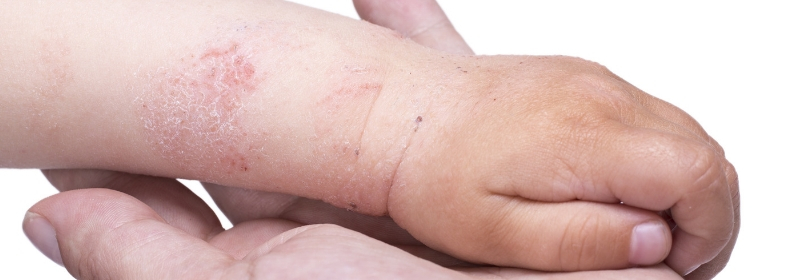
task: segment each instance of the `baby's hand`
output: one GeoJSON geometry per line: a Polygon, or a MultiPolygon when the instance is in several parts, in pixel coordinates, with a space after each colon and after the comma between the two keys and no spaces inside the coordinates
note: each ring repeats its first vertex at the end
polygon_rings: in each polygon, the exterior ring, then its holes
{"type": "Polygon", "coordinates": [[[0,40],[0,75],[8,82],[0,84],[0,132],[0,167],[29,168],[96,168],[168,177],[198,179],[213,183],[318,199],[362,214],[388,214],[425,244],[470,261],[551,270],[602,269],[660,262],[669,252],[667,263],[681,273],[713,259],[706,268],[724,264],[735,239],[738,202],[736,175],[718,147],[686,113],[644,94],[597,65],[570,58],[476,57],[447,55],[413,44],[399,33],[282,1],[205,1],[202,6],[193,1],[130,3],[122,1],[110,7],[67,1],[59,2],[60,8],[42,9],[35,3],[12,0],[0,18],[15,24],[0,25],[0,34],[14,40],[0,40]],[[671,236],[659,214],[668,209],[678,226],[671,236]],[[132,29],[130,23],[149,22],[132,29]]]}
{"type": "Polygon", "coordinates": [[[388,211],[396,222],[431,247],[473,262],[559,271],[602,269],[656,264],[666,259],[667,264],[683,275],[712,260],[726,262],[738,231],[738,179],[733,167],[725,158],[722,148],[685,112],[637,89],[598,64],[567,57],[505,57],[491,62],[469,63],[470,59],[455,62],[451,75],[466,75],[478,85],[443,88],[426,111],[414,120],[417,126],[395,176],[388,200],[388,211]],[[677,227],[671,232],[669,223],[658,215],[673,219],[677,227]]]}

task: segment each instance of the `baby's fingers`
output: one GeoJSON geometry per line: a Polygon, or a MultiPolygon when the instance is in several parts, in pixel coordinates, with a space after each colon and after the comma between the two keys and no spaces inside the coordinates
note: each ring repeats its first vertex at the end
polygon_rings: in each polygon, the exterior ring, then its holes
{"type": "Polygon", "coordinates": [[[499,256],[506,256],[512,265],[524,267],[534,263],[537,268],[547,270],[564,271],[614,269],[657,264],[665,259],[670,250],[672,240],[668,225],[654,213],[620,205],[591,203],[587,202],[545,203],[522,201],[512,205],[507,215],[496,225],[497,234],[506,235],[498,239],[501,243],[494,247],[499,256]]]}
{"type": "Polygon", "coordinates": [[[593,176],[597,186],[604,186],[618,199],[631,206],[656,211],[669,209],[677,226],[673,232],[674,244],[667,263],[680,274],[685,275],[701,265],[715,258],[731,239],[734,229],[734,205],[725,167],[729,163],[709,144],[668,133],[655,133],[645,130],[633,128],[627,133],[620,133],[616,139],[617,145],[609,145],[609,155],[603,158],[604,164],[598,162],[597,166],[609,166],[593,176]]]}
{"type": "Polygon", "coordinates": [[[690,133],[677,129],[670,131],[664,127],[651,124],[648,128],[634,127],[621,124],[610,124],[600,128],[593,134],[598,136],[577,144],[565,145],[564,150],[555,152],[559,160],[549,160],[556,163],[564,163],[567,169],[553,163],[551,168],[530,173],[533,179],[513,184],[513,192],[494,191],[501,194],[524,197],[532,200],[559,201],[580,200],[602,202],[622,202],[626,205],[656,212],[669,210],[677,226],[673,231],[673,248],[665,263],[683,275],[718,256],[731,238],[734,231],[734,205],[732,194],[738,189],[736,185],[731,185],[727,177],[735,178],[735,172],[713,145],[696,138],[690,133]],[[535,174],[566,174],[555,176],[556,182],[543,181],[535,174]],[[555,186],[555,188],[543,188],[538,186],[555,186]]]}
{"type": "Polygon", "coordinates": [[[435,236],[417,236],[420,240],[437,249],[472,262],[550,271],[566,271],[615,269],[656,264],[665,259],[671,245],[671,237],[668,225],[655,213],[616,204],[604,204],[578,201],[557,203],[534,202],[520,198],[497,195],[491,195],[472,206],[483,210],[464,215],[465,211],[447,207],[437,214],[418,215],[427,225],[435,225],[426,232],[443,233],[435,236]],[[447,219],[443,217],[458,217],[458,219],[447,219]],[[447,229],[460,228],[456,231],[447,229]]]}

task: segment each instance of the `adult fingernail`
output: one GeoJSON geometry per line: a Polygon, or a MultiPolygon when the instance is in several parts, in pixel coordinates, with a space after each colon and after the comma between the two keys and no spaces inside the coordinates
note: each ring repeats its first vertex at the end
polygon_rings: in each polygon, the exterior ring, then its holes
{"type": "Polygon", "coordinates": [[[28,238],[39,251],[56,263],[64,267],[60,251],[56,237],[56,233],[50,222],[39,214],[28,212],[25,218],[26,221],[23,225],[23,230],[28,238]]]}
{"type": "Polygon", "coordinates": [[[694,266],[687,269],[683,274],[682,272],[682,276],[686,276],[696,270],[701,264],[699,264],[694,266]]]}
{"type": "Polygon", "coordinates": [[[655,264],[661,261],[666,257],[669,250],[668,243],[668,238],[669,230],[661,223],[651,222],[635,225],[631,238],[629,257],[629,263],[637,265],[650,265],[655,264]]]}

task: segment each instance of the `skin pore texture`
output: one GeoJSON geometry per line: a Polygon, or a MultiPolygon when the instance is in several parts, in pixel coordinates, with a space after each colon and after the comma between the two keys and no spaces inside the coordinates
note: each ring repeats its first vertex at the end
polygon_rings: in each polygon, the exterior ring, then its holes
{"type": "MultiPolygon", "coordinates": [[[[408,55],[430,52],[391,30],[282,1],[218,2],[206,6],[187,0],[157,5],[151,2],[116,2],[97,9],[93,1],[74,1],[58,9],[29,1],[8,7],[4,31],[19,40],[3,42],[2,73],[5,81],[2,85],[4,110],[0,117],[20,120],[1,124],[5,131],[0,146],[3,167],[32,168],[93,168],[192,179],[233,186],[288,193],[321,200],[343,208],[374,215],[384,215],[390,185],[421,111],[420,98],[399,93],[410,93],[398,71],[412,68],[408,55]],[[122,14],[149,19],[145,25],[135,21],[117,21],[114,17],[122,14]],[[31,14],[32,20],[14,20],[18,14],[31,14]],[[372,110],[376,104],[383,104],[379,111],[372,110]],[[392,93],[381,100],[384,92],[392,93]]],[[[424,71],[415,70],[412,79],[425,80],[424,71]]]]}
{"type": "Polygon", "coordinates": [[[248,155],[253,153],[246,147],[240,147],[247,135],[241,126],[242,98],[252,96],[260,82],[259,75],[251,61],[252,49],[243,47],[239,43],[230,42],[218,47],[211,48],[198,56],[192,55],[181,59],[181,63],[189,66],[156,72],[151,78],[153,85],[142,96],[140,114],[146,130],[148,143],[168,160],[183,166],[193,172],[199,172],[204,168],[196,163],[215,163],[215,170],[227,170],[227,172],[248,171],[249,163],[248,155]]]}
{"type": "Polygon", "coordinates": [[[44,111],[44,121],[24,123],[31,129],[8,121],[2,128],[13,133],[0,135],[3,167],[105,169],[174,178],[197,179],[215,184],[297,195],[368,215],[387,215],[424,244],[467,261],[557,271],[621,268],[662,262],[674,240],[675,248],[666,263],[683,272],[718,255],[734,231],[735,173],[718,146],[685,113],[647,95],[595,63],[567,57],[465,56],[447,54],[422,47],[385,28],[280,1],[118,1],[106,3],[88,1],[66,2],[67,8],[41,12],[48,5],[23,1],[0,13],[0,21],[11,17],[17,42],[1,41],[0,77],[5,77],[0,105],[24,104],[18,108],[0,112],[2,118],[25,121],[44,111]],[[647,260],[630,260],[632,228],[643,223],[655,228],[657,253],[647,260]],[[57,42],[63,70],[25,69],[23,64],[41,54],[20,45],[41,46],[57,42]],[[41,100],[34,89],[45,88],[61,80],[57,97],[41,100]],[[678,226],[672,235],[656,212],[669,209],[678,226]],[[51,24],[38,30],[34,23],[53,19],[51,24]],[[123,15],[147,20],[118,20],[123,15]],[[29,15],[35,19],[23,20],[14,15],[29,15]]]}
{"type": "MultiPolygon", "coordinates": [[[[147,143],[154,153],[183,173],[196,174],[195,178],[210,182],[281,191],[321,199],[339,207],[378,215],[386,213],[385,200],[403,148],[386,151],[386,147],[362,144],[373,107],[383,90],[388,67],[385,63],[352,45],[318,47],[312,36],[297,37],[299,33],[325,32],[322,27],[313,26],[293,32],[286,32],[298,28],[290,22],[277,21],[241,22],[221,28],[215,38],[190,50],[181,58],[140,76],[148,81],[141,94],[134,100],[147,143]],[[294,56],[307,56],[310,52],[324,52],[334,63],[322,64],[314,60],[299,60],[294,56]],[[308,98],[293,98],[299,91],[303,91],[308,98]]],[[[405,42],[398,34],[360,22],[355,22],[377,32],[367,35],[377,37],[379,44],[386,40],[405,42]]],[[[389,144],[408,145],[393,138],[389,144]]],[[[418,121],[412,118],[411,123],[418,125],[418,121]]]]}

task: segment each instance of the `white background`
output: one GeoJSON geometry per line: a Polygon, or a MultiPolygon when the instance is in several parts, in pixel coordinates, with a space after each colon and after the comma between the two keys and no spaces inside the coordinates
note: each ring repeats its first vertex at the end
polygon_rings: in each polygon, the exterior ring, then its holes
{"type": "MultiPolygon", "coordinates": [[[[732,1],[603,1],[449,1],[440,2],[456,27],[478,54],[518,54],[541,55],[559,54],[577,56],[601,63],[623,78],[647,92],[679,106],[697,119],[711,135],[721,143],[740,174],[742,202],[742,229],[731,262],[717,279],[776,279],[795,278],[800,245],[796,232],[800,187],[797,181],[798,135],[800,80],[800,42],[800,10],[789,1],[736,3],[732,1]]],[[[54,193],[54,189],[34,170],[0,170],[0,214],[0,278],[71,279],[64,269],[40,255],[24,236],[20,225],[26,209],[41,198],[54,193]]],[[[357,17],[348,0],[307,0],[300,2],[351,17],[357,17]]]]}

